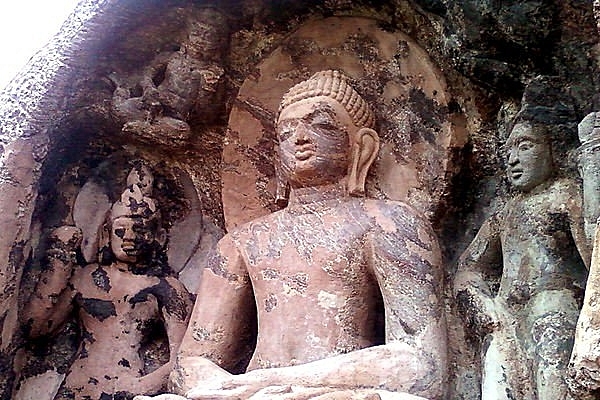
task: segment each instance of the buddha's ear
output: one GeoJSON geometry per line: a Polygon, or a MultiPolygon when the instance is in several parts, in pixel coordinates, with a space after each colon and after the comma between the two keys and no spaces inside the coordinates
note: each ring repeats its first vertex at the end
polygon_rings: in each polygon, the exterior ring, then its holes
{"type": "Polygon", "coordinates": [[[358,197],[364,195],[365,191],[365,183],[368,171],[377,156],[379,149],[379,137],[375,130],[368,128],[360,128],[356,134],[354,143],[352,145],[352,149],[350,171],[348,179],[348,190],[350,195],[358,197]]]}
{"type": "Polygon", "coordinates": [[[275,168],[276,188],[276,203],[280,208],[284,208],[288,205],[290,190],[290,185],[286,177],[282,168],[279,147],[277,146],[274,163],[275,168]]]}

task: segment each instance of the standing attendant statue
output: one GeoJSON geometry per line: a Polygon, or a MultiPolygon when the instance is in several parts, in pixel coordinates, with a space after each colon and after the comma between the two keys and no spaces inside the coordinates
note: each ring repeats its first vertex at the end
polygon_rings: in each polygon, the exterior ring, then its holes
{"type": "MultiPolygon", "coordinates": [[[[182,343],[173,377],[174,391],[191,399],[277,399],[333,398],[356,399],[414,399],[419,398],[442,399],[445,393],[447,373],[446,329],[442,295],[442,264],[438,243],[429,223],[411,207],[401,202],[368,199],[363,196],[367,173],[378,152],[379,142],[370,108],[339,71],[323,71],[291,88],[283,98],[276,125],[283,175],[291,185],[291,199],[287,208],[250,222],[227,234],[218,244],[215,256],[205,270],[190,324],[182,343]]],[[[175,395],[162,395],[166,399],[182,399],[175,395]]]]}
{"type": "Polygon", "coordinates": [[[600,231],[597,227],[600,214],[600,112],[592,112],[585,117],[578,126],[581,145],[579,149],[579,167],[583,183],[583,195],[584,203],[583,212],[587,237],[593,245],[593,253],[586,288],[584,303],[578,320],[573,349],[570,362],[569,384],[572,391],[580,400],[597,398],[596,394],[600,388],[600,305],[597,300],[600,293],[600,231]]]}
{"type": "Polygon", "coordinates": [[[22,317],[29,327],[29,335],[34,338],[57,331],[70,314],[75,313],[82,329],[82,339],[77,356],[67,373],[61,392],[62,398],[81,400],[103,400],[109,398],[130,399],[137,393],[154,394],[164,390],[189,318],[191,303],[190,295],[178,280],[168,275],[164,247],[165,235],[154,200],[147,196],[151,193],[153,179],[149,170],[140,164],[128,176],[128,187],[110,211],[110,244],[100,264],[92,264],[82,267],[77,265],[76,251],[81,241],[81,232],[77,227],[58,227],[51,236],[52,243],[48,256],[50,265],[42,274],[30,301],[23,312],[22,317]],[[150,372],[141,355],[142,346],[159,326],[163,328],[168,338],[170,361],[150,372]]]}
{"type": "Polygon", "coordinates": [[[551,134],[546,125],[524,117],[521,113],[517,116],[506,144],[508,155],[507,177],[511,184],[519,191],[498,214],[485,221],[475,238],[460,258],[454,285],[456,300],[468,326],[483,338],[482,373],[482,399],[561,400],[570,398],[565,380],[569,358],[587,274],[585,263],[589,261],[589,252],[585,235],[581,207],[581,195],[578,183],[574,179],[557,177],[553,153],[559,149],[552,147],[551,134]],[[494,275],[498,268],[502,268],[498,291],[492,291],[489,277],[494,275]]]}

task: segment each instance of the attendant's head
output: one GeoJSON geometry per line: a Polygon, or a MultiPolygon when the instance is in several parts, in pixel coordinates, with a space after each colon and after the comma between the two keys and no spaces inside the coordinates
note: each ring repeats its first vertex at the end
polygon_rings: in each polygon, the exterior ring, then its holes
{"type": "Polygon", "coordinates": [[[513,126],[509,137],[506,143],[506,148],[508,160],[507,173],[508,179],[513,186],[523,192],[527,192],[541,184],[550,178],[553,175],[554,167],[551,142],[548,131],[544,125],[534,123],[524,120],[518,120],[513,126]]]}
{"type": "Polygon", "coordinates": [[[120,200],[113,205],[110,214],[110,247],[116,259],[122,262],[134,265],[141,262],[141,265],[147,264],[150,258],[154,257],[156,248],[162,246],[165,240],[165,233],[160,222],[160,216],[153,199],[145,196],[140,187],[136,184],[127,188],[123,193],[120,200]]]}

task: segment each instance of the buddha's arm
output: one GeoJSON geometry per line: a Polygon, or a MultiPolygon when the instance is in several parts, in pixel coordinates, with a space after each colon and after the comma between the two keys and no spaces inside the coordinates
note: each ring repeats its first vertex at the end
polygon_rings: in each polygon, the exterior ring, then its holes
{"type": "Polygon", "coordinates": [[[175,370],[171,377],[174,391],[184,393],[199,382],[214,377],[219,378],[230,375],[225,370],[232,372],[241,372],[250,356],[252,351],[249,347],[255,334],[256,324],[256,312],[252,289],[244,262],[231,237],[227,235],[218,243],[216,252],[211,258],[203,273],[197,297],[189,324],[178,353],[175,370]]]}
{"type": "Polygon", "coordinates": [[[416,218],[408,224],[399,224],[394,232],[386,232],[373,236],[370,247],[374,273],[380,286],[385,308],[386,345],[374,348],[367,358],[375,357],[364,364],[365,368],[372,363],[377,366],[371,373],[379,380],[384,379],[387,372],[387,382],[384,387],[398,391],[403,391],[433,399],[441,398],[445,391],[447,367],[446,322],[443,307],[443,277],[442,258],[436,236],[425,221],[416,218]]]}
{"type": "Polygon", "coordinates": [[[502,260],[502,253],[499,230],[499,224],[496,217],[492,217],[484,222],[474,239],[459,259],[458,266],[454,282],[454,295],[457,301],[459,311],[472,329],[483,334],[492,331],[497,324],[497,318],[495,312],[496,305],[493,299],[494,295],[485,278],[484,272],[493,270],[501,266],[502,260]]]}
{"type": "MultiPolygon", "coordinates": [[[[446,374],[431,360],[422,356],[421,351],[413,344],[395,341],[384,345],[376,346],[304,364],[286,367],[259,369],[240,375],[234,375],[215,380],[203,382],[187,393],[186,397],[194,400],[248,398],[268,388],[294,387],[293,392],[297,392],[300,399],[310,398],[303,395],[319,387],[330,392],[341,392],[347,390],[371,391],[375,393],[381,391],[396,393],[407,393],[424,397],[430,400],[442,399],[442,391],[445,381],[438,380],[446,374]]],[[[290,395],[290,399],[296,398],[290,395]]]]}

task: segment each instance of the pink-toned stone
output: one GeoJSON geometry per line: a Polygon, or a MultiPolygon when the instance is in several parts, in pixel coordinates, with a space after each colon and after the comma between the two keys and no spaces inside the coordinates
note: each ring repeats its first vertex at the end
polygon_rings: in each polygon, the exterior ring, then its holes
{"type": "Polygon", "coordinates": [[[377,171],[371,178],[369,187],[379,191],[380,197],[407,202],[420,211],[428,214],[437,207],[447,184],[442,177],[448,176],[450,150],[464,139],[465,131],[446,115],[436,117],[435,129],[430,131],[415,113],[415,109],[434,114],[448,105],[450,97],[443,76],[425,52],[412,39],[400,32],[385,32],[374,20],[363,18],[333,17],[308,22],[292,34],[258,66],[256,74],[246,79],[240,89],[229,119],[229,128],[223,151],[222,190],[223,206],[227,228],[232,228],[274,211],[275,168],[276,162],[271,156],[276,140],[272,122],[277,113],[281,97],[290,86],[325,68],[339,68],[370,91],[368,99],[376,111],[378,122],[387,121],[380,133],[381,151],[374,165],[377,171]],[[366,62],[360,58],[363,52],[369,52],[373,59],[366,62]],[[383,86],[381,93],[375,91],[375,81],[383,86]],[[367,43],[366,47],[358,50],[352,46],[367,43]]]}
{"type": "Polygon", "coordinates": [[[255,219],[232,230],[218,243],[216,253],[205,270],[190,323],[179,352],[176,369],[172,375],[173,389],[191,399],[238,398],[278,398],[277,390],[288,387],[296,398],[379,398],[379,391],[395,398],[411,398],[407,393],[432,399],[442,399],[445,393],[447,371],[445,318],[443,310],[441,256],[435,235],[424,217],[405,203],[364,198],[366,175],[379,150],[379,137],[372,127],[371,109],[338,71],[325,71],[292,89],[284,98],[285,106],[277,121],[282,176],[292,188],[290,204],[283,210],[255,219]]]}

